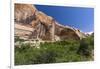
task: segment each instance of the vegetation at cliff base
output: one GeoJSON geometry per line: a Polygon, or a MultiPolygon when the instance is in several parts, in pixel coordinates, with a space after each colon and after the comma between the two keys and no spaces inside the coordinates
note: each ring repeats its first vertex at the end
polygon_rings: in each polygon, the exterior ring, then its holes
{"type": "Polygon", "coordinates": [[[94,37],[92,36],[90,36],[88,37],[78,41],[74,40],[56,41],[58,42],[48,43],[42,43],[40,44],[40,48],[32,47],[31,48],[30,44],[22,44],[20,48],[19,47],[15,47],[15,65],[24,65],[35,64],[39,64],[54,63],[59,63],[68,62],[72,62],[87,61],[91,61],[95,58],[93,58],[94,42],[94,37]]]}

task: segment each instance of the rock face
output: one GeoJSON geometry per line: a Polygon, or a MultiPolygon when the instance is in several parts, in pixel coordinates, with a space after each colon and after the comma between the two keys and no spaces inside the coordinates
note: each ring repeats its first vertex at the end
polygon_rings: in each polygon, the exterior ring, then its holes
{"type": "Polygon", "coordinates": [[[20,37],[28,40],[29,39],[34,39],[39,38],[45,41],[45,40],[49,40],[52,41],[50,40],[56,41],[60,40],[73,39],[78,40],[85,37],[85,35],[81,32],[78,30],[68,26],[64,26],[57,22],[53,17],[49,16],[42,12],[36,9],[34,5],[28,4],[15,4],[14,15],[15,21],[14,19],[15,25],[15,36],[19,36],[20,37]]]}

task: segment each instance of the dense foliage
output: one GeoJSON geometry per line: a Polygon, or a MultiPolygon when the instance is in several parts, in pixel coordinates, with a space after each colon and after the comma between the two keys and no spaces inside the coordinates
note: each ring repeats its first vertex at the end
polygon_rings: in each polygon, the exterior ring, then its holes
{"type": "Polygon", "coordinates": [[[59,41],[52,43],[42,43],[40,44],[40,48],[32,47],[30,47],[30,44],[23,44],[22,43],[21,48],[15,47],[15,65],[23,65],[34,64],[38,64],[51,63],[55,63],[70,62],[84,61],[88,61],[93,60],[93,56],[94,42],[94,37],[92,36],[90,36],[88,37],[78,41],[74,40],[59,41]]]}

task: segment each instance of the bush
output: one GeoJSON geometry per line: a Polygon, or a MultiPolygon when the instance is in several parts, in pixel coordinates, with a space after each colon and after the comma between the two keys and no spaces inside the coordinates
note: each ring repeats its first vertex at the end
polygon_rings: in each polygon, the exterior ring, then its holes
{"type": "Polygon", "coordinates": [[[79,54],[87,56],[91,56],[92,52],[94,48],[94,38],[92,37],[88,37],[83,39],[80,41],[80,46],[78,52],[79,54]]]}
{"type": "Polygon", "coordinates": [[[21,45],[21,48],[15,47],[15,65],[23,65],[32,64],[36,64],[51,63],[55,63],[70,62],[85,61],[87,61],[91,59],[91,57],[86,55],[90,55],[91,51],[92,49],[93,51],[94,46],[93,48],[92,38],[88,37],[90,38],[84,39],[80,40],[82,41],[69,40],[63,41],[59,41],[51,43],[47,43],[46,41],[46,43],[42,43],[40,44],[40,48],[32,47],[30,47],[30,44],[25,44],[21,45]]]}

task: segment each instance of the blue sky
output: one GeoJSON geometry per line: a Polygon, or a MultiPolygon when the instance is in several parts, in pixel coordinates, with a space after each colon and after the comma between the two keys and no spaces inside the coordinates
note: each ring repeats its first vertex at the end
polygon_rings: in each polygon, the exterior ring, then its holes
{"type": "Polygon", "coordinates": [[[54,6],[40,5],[35,5],[38,10],[43,12],[48,15],[51,16],[57,21],[61,24],[66,26],[66,25],[77,28],[78,29],[84,32],[89,32],[94,31],[94,9],[93,8],[89,8],[77,7],[71,7],[65,6],[67,7],[61,6],[54,6]]]}

